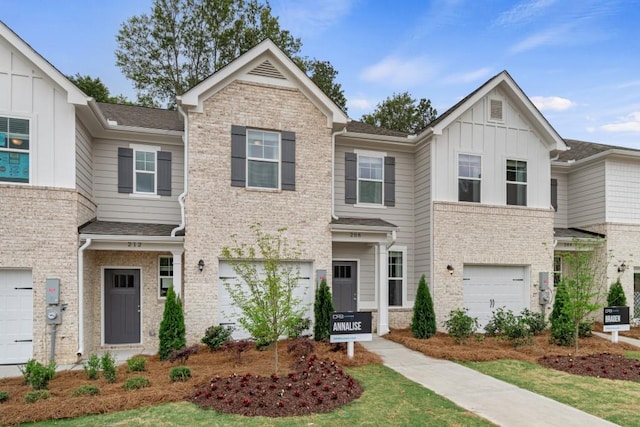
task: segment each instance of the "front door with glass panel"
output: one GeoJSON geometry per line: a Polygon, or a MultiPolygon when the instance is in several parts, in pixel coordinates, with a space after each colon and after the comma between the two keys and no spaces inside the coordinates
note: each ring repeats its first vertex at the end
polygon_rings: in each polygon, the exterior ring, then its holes
{"type": "Polygon", "coordinates": [[[123,344],[140,343],[141,338],[140,329],[140,269],[105,269],[104,286],[104,323],[105,344],[123,344]]]}
{"type": "Polygon", "coordinates": [[[334,308],[336,312],[342,312],[357,311],[357,263],[353,261],[333,261],[333,278],[332,291],[334,308]]]}

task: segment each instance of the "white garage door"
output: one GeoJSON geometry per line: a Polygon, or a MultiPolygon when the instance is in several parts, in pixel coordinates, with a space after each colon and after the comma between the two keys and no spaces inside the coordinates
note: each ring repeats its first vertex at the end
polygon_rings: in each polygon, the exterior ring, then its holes
{"type": "MultiPolygon", "coordinates": [[[[232,326],[235,329],[232,335],[234,339],[241,339],[250,338],[248,332],[241,327],[237,320],[241,315],[240,310],[234,306],[229,293],[224,285],[225,281],[231,285],[238,282],[235,272],[229,262],[221,261],[219,267],[218,294],[218,315],[217,319],[219,324],[232,326]]],[[[294,292],[294,296],[302,300],[302,304],[306,309],[305,317],[313,320],[313,308],[314,296],[312,267],[312,263],[291,263],[292,266],[299,269],[300,278],[297,287],[294,292]]]]}
{"type": "Polygon", "coordinates": [[[464,282],[464,307],[468,309],[470,316],[477,317],[481,328],[485,326],[492,316],[493,311],[500,307],[511,310],[516,314],[520,313],[524,308],[529,308],[529,285],[526,275],[527,268],[520,266],[472,265],[465,265],[463,274],[464,282]]]}
{"type": "Polygon", "coordinates": [[[33,348],[33,288],[31,271],[25,270],[0,270],[0,364],[18,364],[25,363],[32,358],[33,348]]]}

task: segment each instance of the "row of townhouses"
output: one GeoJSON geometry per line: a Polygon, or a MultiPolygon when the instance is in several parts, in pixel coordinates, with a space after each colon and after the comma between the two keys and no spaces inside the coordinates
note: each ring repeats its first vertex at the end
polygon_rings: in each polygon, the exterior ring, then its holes
{"type": "Polygon", "coordinates": [[[2,22],[0,25],[0,364],[22,363],[31,358],[68,363],[98,351],[122,346],[156,350],[166,291],[172,285],[183,301],[188,342],[198,342],[208,326],[236,321],[223,282],[235,276],[230,263],[222,257],[222,248],[233,243],[232,233],[241,242],[252,242],[251,224],[261,223],[266,232],[285,226],[290,239],[301,241],[300,285],[310,303],[320,277],[328,279],[337,311],[372,311],[376,333],[383,336],[391,328],[409,326],[419,276],[427,277],[439,325],[451,310],[464,307],[484,323],[496,307],[550,311],[541,291],[562,273],[563,253],[576,249],[576,242],[605,237],[608,262],[604,287],[619,278],[637,314],[640,303],[640,151],[561,138],[506,71],[499,73],[440,116],[417,136],[391,131],[350,120],[307,76],[268,39],[177,98],[177,111],[94,102],[2,22]]]}

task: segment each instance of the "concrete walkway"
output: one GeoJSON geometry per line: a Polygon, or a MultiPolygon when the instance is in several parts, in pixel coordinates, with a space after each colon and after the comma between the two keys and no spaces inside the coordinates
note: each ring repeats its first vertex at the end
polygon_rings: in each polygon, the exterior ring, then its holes
{"type": "Polygon", "coordinates": [[[453,362],[431,358],[388,340],[374,336],[373,341],[359,343],[369,350],[381,356],[385,365],[411,380],[416,382],[462,407],[500,426],[560,426],[564,427],[605,426],[616,426],[614,424],[571,407],[488,376],[453,362]]]}

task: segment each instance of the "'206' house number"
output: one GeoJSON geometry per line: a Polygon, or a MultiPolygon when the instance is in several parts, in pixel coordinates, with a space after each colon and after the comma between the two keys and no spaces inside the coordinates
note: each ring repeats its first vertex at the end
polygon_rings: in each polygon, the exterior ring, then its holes
{"type": "Polygon", "coordinates": [[[129,241],[128,243],[127,241],[127,246],[130,247],[138,248],[142,246],[142,244],[141,242],[137,242],[129,241]]]}

